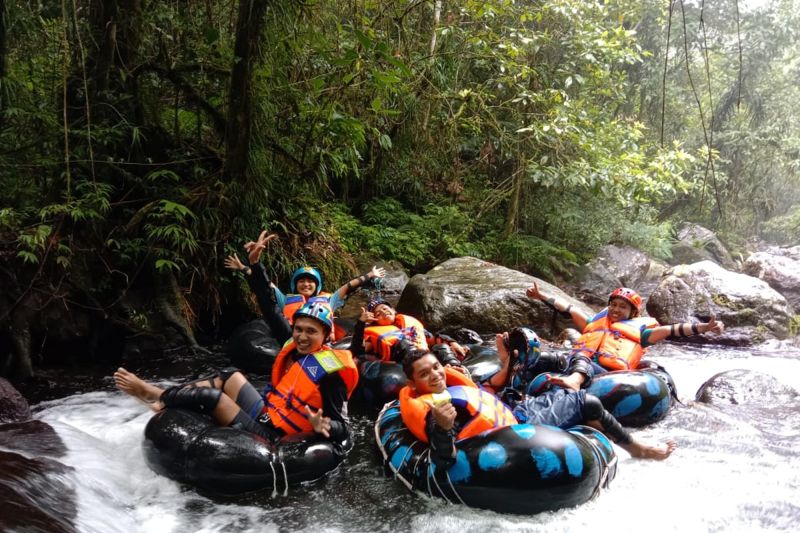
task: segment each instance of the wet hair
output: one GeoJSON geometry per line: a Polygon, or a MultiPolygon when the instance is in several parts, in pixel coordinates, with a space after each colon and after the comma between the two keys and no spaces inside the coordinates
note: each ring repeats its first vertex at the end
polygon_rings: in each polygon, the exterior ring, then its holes
{"type": "Polygon", "coordinates": [[[405,356],[402,361],[402,367],[404,372],[410,381],[413,377],[413,364],[423,357],[427,355],[433,355],[430,351],[418,349],[414,349],[407,352],[405,356]]]}

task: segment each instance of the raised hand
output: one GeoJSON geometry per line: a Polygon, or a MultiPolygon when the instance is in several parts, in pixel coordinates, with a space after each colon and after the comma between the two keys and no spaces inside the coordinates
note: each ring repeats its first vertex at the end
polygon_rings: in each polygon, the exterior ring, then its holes
{"type": "Polygon", "coordinates": [[[720,321],[717,321],[715,315],[711,315],[710,320],[706,324],[706,332],[712,332],[718,334],[722,333],[724,330],[724,323],[720,321]]]}
{"type": "Polygon", "coordinates": [[[538,284],[534,282],[533,286],[526,290],[526,295],[533,299],[542,300],[542,301],[546,299],[546,296],[541,293],[539,289],[538,284]]]}
{"type": "Polygon", "coordinates": [[[369,274],[369,277],[374,278],[381,278],[385,277],[385,272],[386,274],[385,268],[381,267],[373,266],[369,274]]]}
{"type": "Polygon", "coordinates": [[[361,314],[358,320],[366,324],[371,324],[376,320],[374,315],[372,312],[368,311],[363,307],[361,307],[361,314]]]}
{"type": "Polygon", "coordinates": [[[243,271],[246,267],[240,260],[236,254],[232,254],[225,259],[224,263],[225,267],[231,270],[238,271],[243,271]]]}
{"type": "Polygon", "coordinates": [[[277,234],[267,234],[267,230],[263,230],[259,235],[256,241],[250,241],[243,246],[248,253],[248,259],[251,265],[259,262],[263,251],[271,240],[277,237],[277,234]]]}

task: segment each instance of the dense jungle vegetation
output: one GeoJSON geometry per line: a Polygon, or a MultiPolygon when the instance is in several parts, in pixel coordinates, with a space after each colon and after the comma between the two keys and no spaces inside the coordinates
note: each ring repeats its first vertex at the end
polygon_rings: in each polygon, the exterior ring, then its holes
{"type": "Polygon", "coordinates": [[[0,360],[0,374],[28,376],[48,343],[82,339],[81,350],[98,351],[105,339],[158,329],[160,320],[180,327],[190,345],[196,346],[189,324],[214,332],[222,310],[243,308],[244,282],[223,269],[222,260],[264,229],[279,233],[267,253],[268,270],[282,282],[299,262],[319,265],[333,286],[375,259],[395,260],[414,273],[457,255],[474,255],[547,278],[564,275],[608,242],[632,245],[663,259],[679,222],[695,221],[715,230],[733,250],[743,250],[750,239],[796,244],[800,226],[800,46],[800,1],[745,1],[423,0],[21,0],[0,2],[0,360]]]}

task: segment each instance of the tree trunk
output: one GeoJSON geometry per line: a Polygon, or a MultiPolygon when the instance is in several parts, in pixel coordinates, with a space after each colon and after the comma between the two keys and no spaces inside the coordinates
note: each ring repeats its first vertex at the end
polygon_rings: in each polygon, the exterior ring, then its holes
{"type": "Polygon", "coordinates": [[[22,380],[26,380],[34,375],[31,354],[31,336],[28,313],[15,312],[12,318],[11,338],[12,344],[12,353],[11,364],[9,369],[10,373],[15,379],[22,380]]]}
{"type": "Polygon", "coordinates": [[[234,61],[231,76],[225,145],[226,143],[226,155],[223,173],[229,182],[241,182],[247,173],[251,135],[252,93],[252,72],[257,54],[257,46],[262,32],[267,4],[267,0],[240,0],[238,13],[234,51],[234,61]]]}
{"type": "Polygon", "coordinates": [[[192,353],[208,353],[207,350],[199,345],[194,335],[192,328],[186,319],[180,311],[182,296],[176,279],[172,272],[160,273],[154,273],[157,291],[156,304],[158,309],[166,323],[177,330],[192,353]]]}
{"type": "MultiPolygon", "coordinates": [[[[436,0],[434,3],[433,25],[429,51],[429,68],[433,68],[435,61],[435,57],[437,38],[437,32],[441,17],[443,0],[436,0]]],[[[423,120],[422,129],[423,131],[427,131],[431,110],[432,102],[428,100],[423,120]]]]}
{"type": "Polygon", "coordinates": [[[5,80],[7,65],[7,32],[6,9],[5,0],[0,0],[0,130],[1,132],[4,124],[4,112],[6,104],[4,97],[6,91],[5,84],[5,80]]]}
{"type": "Polygon", "coordinates": [[[108,90],[110,74],[114,61],[115,51],[117,47],[118,7],[116,0],[106,0],[102,2],[93,2],[90,6],[90,18],[92,31],[97,47],[89,56],[89,61],[91,65],[95,84],[95,95],[108,90]]]}
{"type": "Polygon", "coordinates": [[[509,205],[503,235],[506,239],[516,232],[518,222],[524,174],[524,161],[522,161],[521,155],[518,154],[516,167],[512,176],[511,196],[509,200],[509,205]]]}

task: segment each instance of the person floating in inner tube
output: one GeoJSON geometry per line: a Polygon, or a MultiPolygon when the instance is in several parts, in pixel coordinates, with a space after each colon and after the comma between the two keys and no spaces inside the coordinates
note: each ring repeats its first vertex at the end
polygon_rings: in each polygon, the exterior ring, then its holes
{"type": "MultiPolygon", "coordinates": [[[[433,354],[419,349],[407,355],[403,362],[403,367],[409,381],[407,386],[401,389],[399,397],[401,415],[406,426],[416,437],[430,445],[433,460],[438,468],[449,468],[456,460],[455,442],[492,428],[521,423],[555,426],[564,429],[580,424],[586,424],[600,430],[634,457],[661,460],[668,458],[677,446],[672,439],[662,446],[651,446],[637,440],[625,430],[613,416],[604,409],[599,399],[582,391],[578,392],[558,387],[536,397],[522,397],[512,412],[503,402],[488,391],[479,387],[448,367],[444,367],[433,354]]],[[[509,358],[506,350],[500,357],[509,358]]]]}
{"type": "Polygon", "coordinates": [[[560,379],[564,386],[577,390],[590,384],[592,377],[610,370],[635,369],[647,347],[669,338],[676,338],[712,332],[719,334],[724,330],[724,324],[713,316],[706,323],[682,323],[660,326],[653,318],[640,316],[642,297],[633,290],[622,287],[616,289],[610,294],[607,307],[592,317],[573,307],[566,302],[543,294],[535,282],[526,292],[528,297],[542,301],[561,314],[570,318],[583,333],[573,345],[571,355],[573,362],[568,376],[560,379]]]}
{"type": "Polygon", "coordinates": [[[155,411],[168,407],[189,409],[211,415],[218,425],[232,427],[253,433],[273,442],[287,435],[308,432],[319,433],[339,443],[350,437],[345,416],[345,403],[352,393],[358,381],[358,373],[350,351],[331,349],[326,343],[333,325],[333,313],[327,303],[315,302],[305,305],[295,312],[291,330],[275,304],[267,311],[278,341],[285,344],[273,365],[270,385],[260,394],[239,371],[223,372],[188,384],[172,387],[165,390],[144,381],[124,368],[119,368],[114,374],[115,384],[120,390],[145,402],[155,411]],[[283,328],[278,327],[283,321],[283,328]]]}
{"type": "MultiPolygon", "coordinates": [[[[246,243],[245,248],[248,253],[249,266],[244,265],[236,254],[227,257],[224,264],[228,269],[242,272],[256,295],[260,307],[270,306],[271,302],[261,302],[265,298],[275,301],[291,325],[293,314],[305,304],[317,301],[328,303],[334,312],[343,306],[348,296],[359,287],[372,285],[376,279],[385,277],[385,269],[375,266],[367,273],[351,280],[333,293],[322,292],[323,282],[322,276],[318,269],[310,266],[302,266],[294,271],[290,283],[289,294],[285,294],[273,283],[269,282],[269,291],[257,291],[258,282],[268,279],[265,268],[260,261],[263,252],[267,245],[277,235],[262,231],[257,240],[246,243]]],[[[338,340],[345,336],[345,332],[334,326],[334,339],[338,340]]]]}
{"type": "Polygon", "coordinates": [[[418,440],[428,443],[432,451],[431,458],[438,468],[449,468],[455,461],[455,441],[473,436],[492,428],[516,424],[516,420],[510,409],[491,393],[480,388],[461,372],[449,365],[443,366],[437,357],[426,349],[412,349],[407,351],[402,363],[408,382],[399,392],[400,411],[405,425],[418,440]]]}
{"type": "Polygon", "coordinates": [[[414,317],[399,313],[384,298],[373,298],[368,303],[366,308],[362,308],[362,312],[355,326],[351,346],[354,357],[365,358],[371,355],[380,360],[401,362],[403,356],[402,350],[398,350],[400,342],[412,343],[418,349],[426,350],[430,347],[436,346],[437,356],[444,357],[443,361],[458,366],[469,351],[450,337],[430,335],[422,324],[414,317]]]}

